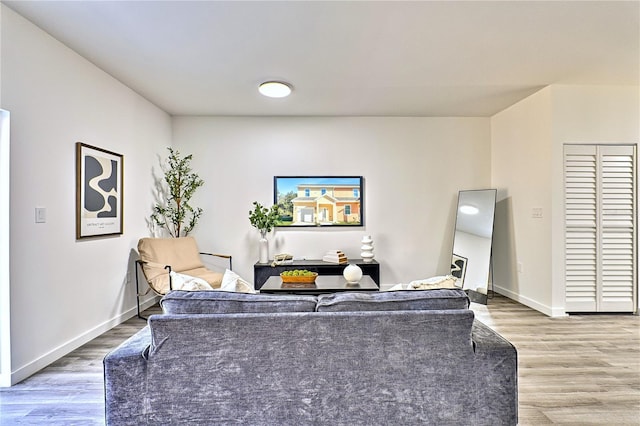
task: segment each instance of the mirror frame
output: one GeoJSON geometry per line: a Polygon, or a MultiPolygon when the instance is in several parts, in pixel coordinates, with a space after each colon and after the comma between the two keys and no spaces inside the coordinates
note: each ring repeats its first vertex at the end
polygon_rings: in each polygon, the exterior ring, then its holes
{"type": "Polygon", "coordinates": [[[458,197],[456,205],[456,214],[454,226],[452,250],[450,273],[460,279],[461,283],[460,288],[464,289],[471,301],[482,304],[487,304],[489,289],[492,285],[493,275],[493,263],[492,259],[493,245],[493,239],[495,228],[495,217],[497,197],[497,189],[480,189],[478,190],[462,190],[458,192],[458,197]],[[458,229],[462,194],[476,193],[483,192],[493,193],[493,210],[490,214],[491,218],[491,227],[488,260],[487,282],[484,288],[486,292],[477,291],[481,286],[474,289],[468,288],[464,288],[464,283],[467,270],[468,259],[460,255],[455,253],[456,241],[456,232],[458,229]]]}

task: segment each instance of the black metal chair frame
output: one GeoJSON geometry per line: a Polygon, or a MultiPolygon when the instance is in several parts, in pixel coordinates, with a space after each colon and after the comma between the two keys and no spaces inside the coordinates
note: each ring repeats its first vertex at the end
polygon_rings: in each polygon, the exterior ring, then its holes
{"type": "MultiPolygon", "coordinates": [[[[151,290],[157,294],[162,295],[154,291],[148,284],[149,288],[145,293],[140,294],[139,272],[145,262],[138,258],[135,262],[136,274],[135,272],[136,286],[137,308],[137,314],[138,318],[146,320],[149,318],[141,316],[140,303],[140,297],[146,295],[151,290]]],[[[230,255],[219,254],[211,253],[201,252],[198,254],[203,255],[217,257],[221,258],[228,259],[229,263],[229,270],[232,270],[232,256],[230,255]]],[[[169,275],[169,291],[173,290],[172,289],[172,279],[170,274],[172,270],[171,265],[165,265],[164,267],[169,275]]],[[[146,276],[145,279],[146,282],[146,276]]]]}

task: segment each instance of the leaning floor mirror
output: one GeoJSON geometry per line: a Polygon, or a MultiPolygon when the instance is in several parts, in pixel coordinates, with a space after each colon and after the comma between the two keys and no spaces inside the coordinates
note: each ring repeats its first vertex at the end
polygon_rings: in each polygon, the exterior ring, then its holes
{"type": "Polygon", "coordinates": [[[451,274],[457,278],[459,287],[464,288],[472,302],[487,304],[489,281],[491,276],[492,262],[491,256],[496,198],[497,191],[493,189],[487,190],[467,190],[459,192],[455,225],[451,267],[451,274]]]}

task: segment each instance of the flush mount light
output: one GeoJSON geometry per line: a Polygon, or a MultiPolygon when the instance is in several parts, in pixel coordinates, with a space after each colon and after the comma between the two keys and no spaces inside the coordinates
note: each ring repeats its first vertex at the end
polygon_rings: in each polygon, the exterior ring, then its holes
{"type": "Polygon", "coordinates": [[[292,92],[291,86],[286,83],[282,82],[274,81],[268,81],[263,83],[259,87],[259,92],[263,95],[269,97],[276,98],[280,98],[288,96],[292,92]]]}
{"type": "Polygon", "coordinates": [[[459,209],[460,212],[464,214],[470,215],[474,215],[479,213],[479,209],[477,207],[469,205],[462,205],[459,209]]]}

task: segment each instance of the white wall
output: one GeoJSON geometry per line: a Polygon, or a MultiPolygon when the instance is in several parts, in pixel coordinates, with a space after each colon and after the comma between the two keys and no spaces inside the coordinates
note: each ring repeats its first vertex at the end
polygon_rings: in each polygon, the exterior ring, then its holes
{"type": "Polygon", "coordinates": [[[542,90],[492,117],[492,183],[499,189],[496,216],[496,238],[494,252],[500,260],[496,262],[494,285],[498,291],[553,317],[564,315],[564,222],[563,143],[637,144],[640,137],[640,100],[638,87],[596,86],[561,86],[553,85],[542,90]],[[543,208],[543,218],[532,218],[532,210],[535,206],[543,208]]]}
{"type": "Polygon", "coordinates": [[[12,382],[20,380],[135,313],[135,283],[131,277],[132,251],[140,237],[148,235],[146,221],[152,205],[152,169],[160,153],[171,144],[171,121],[168,115],[6,7],[2,4],[2,81],[2,108],[11,111],[11,148],[10,249],[12,382]],[[75,143],[79,141],[124,154],[124,236],[75,241],[75,143]],[[34,223],[34,207],[46,207],[47,221],[42,224],[34,223]]]}
{"type": "MultiPolygon", "coordinates": [[[[553,123],[551,167],[552,171],[552,186],[550,190],[553,204],[551,253],[552,269],[552,293],[553,305],[564,307],[565,303],[564,260],[564,218],[563,145],[568,143],[593,144],[632,144],[637,146],[640,140],[640,86],[569,86],[557,85],[552,87],[552,101],[553,123]]],[[[636,288],[638,287],[636,275],[636,288]]]]}
{"type": "Polygon", "coordinates": [[[492,144],[492,185],[498,189],[495,223],[494,262],[494,288],[499,292],[546,313],[550,313],[551,307],[549,247],[551,243],[551,224],[550,220],[551,204],[550,194],[551,166],[549,162],[551,154],[551,128],[552,120],[550,106],[551,99],[550,88],[545,88],[491,118],[492,144]],[[532,208],[543,208],[543,219],[537,219],[532,217],[532,208]],[[521,267],[518,273],[518,263],[521,267]]]}
{"type": "Polygon", "coordinates": [[[9,283],[10,273],[10,213],[9,209],[10,191],[10,112],[0,109],[0,387],[11,386],[11,376],[10,311],[10,288],[9,283]]]}
{"type": "Polygon", "coordinates": [[[291,252],[295,257],[320,258],[328,249],[341,249],[351,258],[359,257],[361,236],[371,234],[374,240],[375,257],[381,264],[381,282],[386,283],[406,282],[449,272],[457,191],[464,189],[484,189],[490,186],[490,143],[489,120],[485,118],[298,117],[278,118],[227,117],[178,117],[173,119],[174,145],[183,154],[194,154],[193,167],[206,182],[194,199],[194,204],[203,207],[205,212],[194,233],[202,250],[230,253],[234,256],[234,270],[247,279],[253,281],[253,265],[258,259],[258,233],[249,223],[248,214],[254,200],[270,206],[273,201],[273,176],[278,175],[362,175],[365,179],[365,227],[344,229],[278,229],[270,238],[270,252],[291,252]]]}

